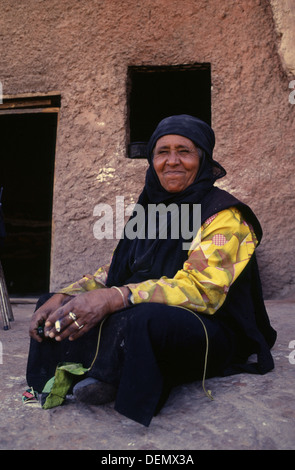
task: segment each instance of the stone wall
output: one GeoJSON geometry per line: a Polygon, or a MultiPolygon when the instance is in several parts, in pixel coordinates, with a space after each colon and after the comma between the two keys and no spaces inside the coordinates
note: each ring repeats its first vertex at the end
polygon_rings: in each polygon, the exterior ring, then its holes
{"type": "Polygon", "coordinates": [[[49,0],[2,0],[0,21],[1,77],[4,94],[60,92],[61,100],[56,150],[51,275],[51,290],[58,289],[108,261],[116,241],[94,239],[93,230],[96,219],[92,212],[98,203],[114,204],[116,195],[125,197],[125,205],[135,202],[144,182],[146,161],[126,159],[127,95],[126,91],[127,69],[129,65],[171,65],[201,63],[211,63],[212,97],[212,125],[216,133],[215,157],[227,169],[228,175],[219,185],[251,205],[263,225],[264,239],[258,250],[265,296],[275,298],[290,294],[294,286],[295,269],[292,264],[295,243],[294,200],[294,106],[288,101],[290,76],[279,52],[280,35],[274,23],[271,5],[268,0],[230,0],[223,2],[216,0],[126,0],[122,2],[115,0],[49,0]]]}

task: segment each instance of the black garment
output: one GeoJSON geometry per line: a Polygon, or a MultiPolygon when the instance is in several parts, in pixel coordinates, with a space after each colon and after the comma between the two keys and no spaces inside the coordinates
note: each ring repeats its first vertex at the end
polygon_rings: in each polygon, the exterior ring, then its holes
{"type": "MultiPolygon", "coordinates": [[[[198,380],[202,378],[204,363],[205,337],[202,324],[192,313],[177,307],[149,303],[135,306],[112,315],[106,321],[102,330],[101,343],[98,356],[92,369],[88,375],[119,387],[115,405],[117,411],[136,421],[148,426],[153,416],[165,402],[172,386],[192,380],[198,380]]],[[[228,375],[243,372],[259,373],[263,374],[271,370],[274,366],[270,350],[276,340],[276,333],[271,326],[265,309],[255,253],[243,272],[231,287],[224,304],[213,316],[199,315],[205,325],[209,338],[209,352],[207,376],[228,375]],[[257,362],[248,364],[246,359],[253,354],[257,354],[257,362]]],[[[58,362],[67,361],[82,362],[85,367],[89,367],[95,355],[98,333],[98,326],[76,341],[72,342],[66,340],[60,343],[50,340],[40,344],[32,339],[28,361],[27,374],[28,384],[37,390],[41,390],[48,379],[53,375],[58,362]]],[[[204,197],[204,218],[233,205],[237,206],[254,226],[258,237],[261,237],[261,228],[251,209],[238,201],[225,191],[214,188],[204,197]]],[[[169,269],[176,269],[174,257],[170,257],[169,269]]],[[[143,274],[147,279],[152,277],[151,273],[155,267],[151,265],[151,271],[143,274]]]]}
{"type": "MultiPolygon", "coordinates": [[[[186,115],[178,115],[166,118],[159,123],[148,144],[148,158],[150,165],[146,174],[145,185],[137,203],[140,207],[144,208],[145,216],[141,223],[147,227],[149,210],[152,204],[157,205],[161,204],[167,207],[172,204],[177,206],[181,213],[181,207],[185,204],[189,206],[190,215],[189,219],[192,223],[194,206],[202,203],[202,220],[205,213],[203,207],[206,203],[204,199],[211,190],[217,180],[225,176],[226,172],[222,166],[212,158],[215,141],[214,132],[208,124],[194,117],[186,115]],[[191,140],[202,152],[198,173],[193,183],[181,192],[173,193],[168,192],[162,187],[153,165],[153,149],[156,141],[165,134],[178,134],[191,140]]],[[[146,279],[156,279],[162,276],[172,277],[176,272],[175,267],[181,268],[183,260],[187,257],[187,252],[182,249],[184,241],[190,243],[197,234],[193,232],[190,239],[185,240],[180,229],[180,235],[178,239],[173,239],[169,230],[171,225],[170,213],[167,217],[168,239],[161,239],[159,235],[159,227],[157,227],[157,236],[154,240],[147,237],[142,239],[136,238],[131,240],[126,233],[128,222],[124,232],[124,236],[119,242],[113,256],[108,275],[107,286],[120,285],[132,282],[139,282],[146,279]],[[172,252],[174,260],[173,266],[169,266],[172,252]]],[[[137,213],[137,207],[130,218],[130,224],[137,213]]],[[[217,204],[218,199],[213,195],[217,204]]]]}
{"type": "MultiPolygon", "coordinates": [[[[93,367],[87,375],[118,387],[115,408],[118,412],[146,426],[150,424],[151,419],[163,406],[172,387],[178,384],[202,379],[205,365],[206,339],[203,324],[190,312],[181,308],[154,303],[152,307],[148,304],[140,304],[113,314],[104,322],[98,355],[93,367]]],[[[95,327],[76,341],[67,341],[58,342],[50,339],[40,343],[32,339],[31,342],[27,368],[27,383],[38,391],[42,390],[45,384],[54,374],[57,363],[65,361],[82,362],[85,367],[90,367],[96,351],[99,327],[95,327]]],[[[206,316],[199,316],[205,326],[209,340],[209,350],[207,366],[207,377],[221,375],[229,363],[229,358],[234,355],[236,339],[223,322],[206,316]]]]}
{"type": "MultiPolygon", "coordinates": [[[[153,416],[163,405],[172,386],[190,380],[201,379],[204,367],[205,337],[203,325],[191,312],[181,308],[154,303],[143,303],[111,315],[103,325],[99,354],[89,375],[118,386],[115,408],[121,413],[145,425],[149,424],[153,416]]],[[[226,192],[214,187],[214,181],[225,175],[225,171],[212,157],[215,138],[211,128],[194,117],[175,116],[161,122],[152,137],[149,146],[149,156],[150,166],[147,172],[145,186],[138,202],[147,210],[150,203],[177,204],[188,204],[192,212],[194,204],[201,204],[201,223],[212,215],[233,206],[240,210],[248,223],[252,225],[259,241],[262,236],[262,230],[258,220],[250,208],[226,192]],[[160,184],[152,163],[152,151],[155,143],[159,137],[167,134],[179,134],[190,139],[203,150],[200,167],[195,181],[181,193],[168,193],[160,184]]],[[[245,269],[230,288],[225,303],[213,316],[199,315],[207,329],[209,340],[209,351],[207,376],[231,374],[243,371],[258,373],[266,373],[274,367],[270,350],[275,341],[276,335],[270,324],[264,305],[260,279],[254,254],[245,269]],[[257,353],[257,364],[247,364],[248,356],[257,353]]],[[[161,240],[158,233],[155,239],[129,239],[125,236],[120,241],[114,254],[107,280],[107,286],[119,286],[151,279],[157,279],[162,276],[173,277],[187,258],[187,251],[182,249],[184,238],[161,240]]],[[[55,367],[59,361],[83,362],[84,367],[89,367],[95,354],[98,332],[96,327],[75,342],[64,341],[60,343],[47,341],[40,344],[32,339],[27,371],[28,383],[38,390],[54,373],[55,367]]]]}
{"type": "MultiPolygon", "coordinates": [[[[210,126],[194,117],[185,115],[168,117],[159,123],[148,144],[148,158],[150,165],[147,172],[145,186],[137,202],[144,207],[147,213],[150,204],[160,202],[166,205],[177,204],[180,208],[182,204],[189,204],[192,212],[194,204],[201,204],[201,223],[213,215],[225,209],[232,207],[239,209],[247,222],[252,225],[259,243],[262,237],[262,228],[251,208],[227,192],[213,186],[216,180],[223,177],[226,173],[222,166],[213,159],[213,151],[215,143],[214,133],[210,126]],[[169,193],[161,185],[153,166],[153,150],[158,138],[168,134],[178,134],[191,140],[195,145],[203,150],[198,173],[194,182],[183,191],[179,193],[169,193]]],[[[276,338],[276,334],[270,325],[264,304],[260,279],[255,254],[242,274],[231,287],[225,303],[213,317],[221,318],[229,324],[235,334],[241,335],[239,358],[234,358],[235,365],[227,370],[238,370],[249,356],[249,350],[259,353],[257,367],[251,366],[251,371],[258,370],[263,374],[273,368],[273,362],[270,352],[276,338]]],[[[108,276],[107,286],[115,285],[120,286],[125,284],[141,282],[148,279],[158,279],[162,276],[173,277],[182,266],[187,257],[187,252],[182,249],[184,239],[181,236],[177,239],[170,238],[163,240],[158,237],[153,240],[146,239],[142,240],[138,239],[132,240],[125,236],[120,241],[114,253],[108,276]]]]}

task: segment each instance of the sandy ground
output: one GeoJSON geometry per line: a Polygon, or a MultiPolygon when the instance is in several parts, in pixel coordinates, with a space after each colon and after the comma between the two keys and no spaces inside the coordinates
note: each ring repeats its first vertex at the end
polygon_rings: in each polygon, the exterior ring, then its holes
{"type": "Polygon", "coordinates": [[[126,418],[115,411],[112,403],[100,407],[88,406],[69,400],[63,406],[49,410],[23,405],[21,397],[27,386],[25,378],[26,362],[29,344],[28,331],[29,319],[33,310],[33,304],[13,303],[14,320],[11,324],[11,329],[4,331],[2,321],[0,317],[0,379],[1,400],[0,405],[0,450],[127,450],[131,451],[190,450],[295,450],[295,301],[290,299],[283,301],[266,301],[267,308],[273,325],[278,332],[278,339],[273,351],[275,370],[263,376],[255,376],[244,374],[223,378],[216,378],[205,381],[207,388],[211,390],[215,401],[208,400],[199,382],[179,387],[174,390],[160,414],[153,419],[151,425],[147,428],[126,418]]]}

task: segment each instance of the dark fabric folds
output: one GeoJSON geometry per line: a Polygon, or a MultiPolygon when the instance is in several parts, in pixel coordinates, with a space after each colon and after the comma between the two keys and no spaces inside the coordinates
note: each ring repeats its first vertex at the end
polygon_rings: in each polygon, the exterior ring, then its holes
{"type": "MultiPolygon", "coordinates": [[[[166,401],[172,386],[189,381],[203,379],[206,342],[203,325],[193,313],[182,308],[155,303],[142,303],[120,311],[108,317],[103,325],[99,353],[88,375],[118,387],[115,409],[124,415],[147,426],[166,401]]],[[[147,171],[145,184],[137,204],[144,209],[143,224],[148,222],[148,209],[151,204],[162,204],[166,208],[173,204],[180,209],[184,203],[189,206],[189,221],[192,217],[195,204],[201,204],[201,223],[214,214],[231,207],[238,208],[248,223],[252,225],[259,243],[262,237],[262,228],[251,208],[227,192],[215,187],[215,182],[226,174],[224,168],[212,158],[215,141],[214,131],[207,124],[191,116],[182,115],[168,117],[160,123],[148,143],[148,158],[150,165],[147,171]],[[169,193],[161,186],[153,165],[153,151],[155,144],[160,137],[169,134],[177,134],[189,138],[201,150],[200,165],[195,181],[181,193],[169,193]]],[[[212,316],[201,315],[209,340],[207,376],[227,375],[245,372],[264,374],[273,369],[274,365],[270,350],[276,341],[276,332],[271,326],[265,307],[255,253],[242,273],[230,287],[226,300],[219,310],[212,316]],[[256,362],[248,362],[248,357],[256,354],[256,362]]],[[[158,230],[154,239],[136,237],[129,239],[126,227],[114,253],[107,280],[107,286],[119,286],[162,277],[173,277],[182,266],[188,255],[187,249],[183,249],[183,242],[193,241],[194,233],[188,241],[182,235],[176,239],[168,235],[167,239],[162,239],[158,230]]],[[[89,368],[93,360],[97,345],[98,325],[76,341],[65,340],[59,343],[49,339],[41,343],[31,340],[27,371],[28,384],[38,391],[42,389],[47,380],[51,378],[58,362],[78,362],[89,368]]],[[[130,218],[131,224],[137,216],[136,209],[130,218]]],[[[171,215],[167,212],[167,222],[171,225],[171,215]]]]}
{"type": "MultiPolygon", "coordinates": [[[[177,206],[180,212],[183,204],[189,206],[190,221],[193,217],[194,205],[200,204],[213,187],[215,182],[226,175],[225,169],[212,158],[215,141],[214,132],[208,124],[194,117],[185,115],[178,115],[167,118],[160,122],[148,144],[148,157],[150,164],[146,174],[145,186],[136,204],[144,209],[145,215],[141,223],[148,227],[148,211],[151,205],[163,205],[167,208],[172,205],[177,206]],[[202,149],[199,171],[194,182],[183,191],[178,193],[169,193],[161,185],[153,165],[153,149],[156,142],[160,137],[167,134],[179,134],[192,140],[196,146],[202,149]]],[[[170,214],[168,213],[167,223],[168,229],[168,238],[162,241],[158,236],[154,239],[146,237],[142,239],[136,238],[131,240],[126,234],[125,226],[123,237],[119,242],[114,254],[108,277],[107,285],[121,285],[128,282],[140,282],[143,278],[143,272],[149,273],[156,260],[158,277],[162,275],[175,275],[173,271],[167,271],[165,266],[168,260],[167,253],[173,253],[177,258],[177,264],[179,264],[179,256],[183,261],[185,254],[182,248],[184,241],[189,243],[197,233],[193,234],[191,238],[186,240],[180,235],[176,241],[169,238],[169,229],[171,225],[170,214]]],[[[130,224],[137,215],[137,208],[130,218],[130,224]]]]}
{"type": "MultiPolygon", "coordinates": [[[[197,118],[185,115],[170,116],[159,123],[148,144],[148,157],[150,165],[147,172],[145,186],[137,202],[147,211],[150,203],[176,204],[179,208],[183,204],[189,204],[192,212],[194,204],[201,204],[201,225],[209,217],[223,210],[234,207],[239,209],[248,223],[252,225],[259,243],[263,234],[261,226],[252,209],[229,193],[215,186],[216,180],[225,176],[226,172],[220,164],[213,160],[213,151],[215,143],[214,133],[210,126],[197,118]],[[153,150],[158,139],[166,134],[177,134],[188,138],[203,151],[199,171],[194,182],[183,192],[174,194],[168,193],[160,184],[153,166],[153,150]]],[[[241,348],[238,355],[224,373],[236,373],[240,370],[246,370],[254,372],[265,373],[273,368],[273,362],[270,350],[275,341],[276,333],[271,326],[265,309],[259,272],[255,255],[244,271],[231,287],[225,303],[216,314],[216,318],[221,318],[240,339],[241,348]],[[247,358],[254,352],[258,354],[258,360],[256,364],[246,365],[247,358]]],[[[125,236],[120,241],[114,254],[107,281],[108,286],[140,282],[149,279],[157,279],[162,276],[173,277],[182,266],[187,257],[187,251],[183,249],[183,238],[162,240],[158,238],[154,240],[130,240],[125,236]]]]}

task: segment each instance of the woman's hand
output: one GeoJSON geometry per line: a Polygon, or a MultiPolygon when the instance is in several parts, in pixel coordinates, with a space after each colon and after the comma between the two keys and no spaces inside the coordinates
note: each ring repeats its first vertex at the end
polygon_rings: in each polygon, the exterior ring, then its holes
{"type": "Polygon", "coordinates": [[[42,305],[39,309],[35,311],[31,318],[30,324],[29,331],[30,336],[39,342],[43,341],[41,337],[37,331],[38,327],[44,324],[50,314],[56,311],[60,307],[66,303],[71,300],[71,296],[64,294],[54,294],[49,300],[42,305]]]}
{"type": "MultiPolygon", "coordinates": [[[[48,316],[45,325],[45,336],[56,339],[58,341],[68,338],[74,341],[95,326],[107,315],[124,307],[122,295],[116,289],[106,288],[102,288],[80,294],[72,298],[64,305],[58,308],[48,316]]],[[[126,299],[128,294],[128,288],[124,287],[120,289],[126,299]]]]}

